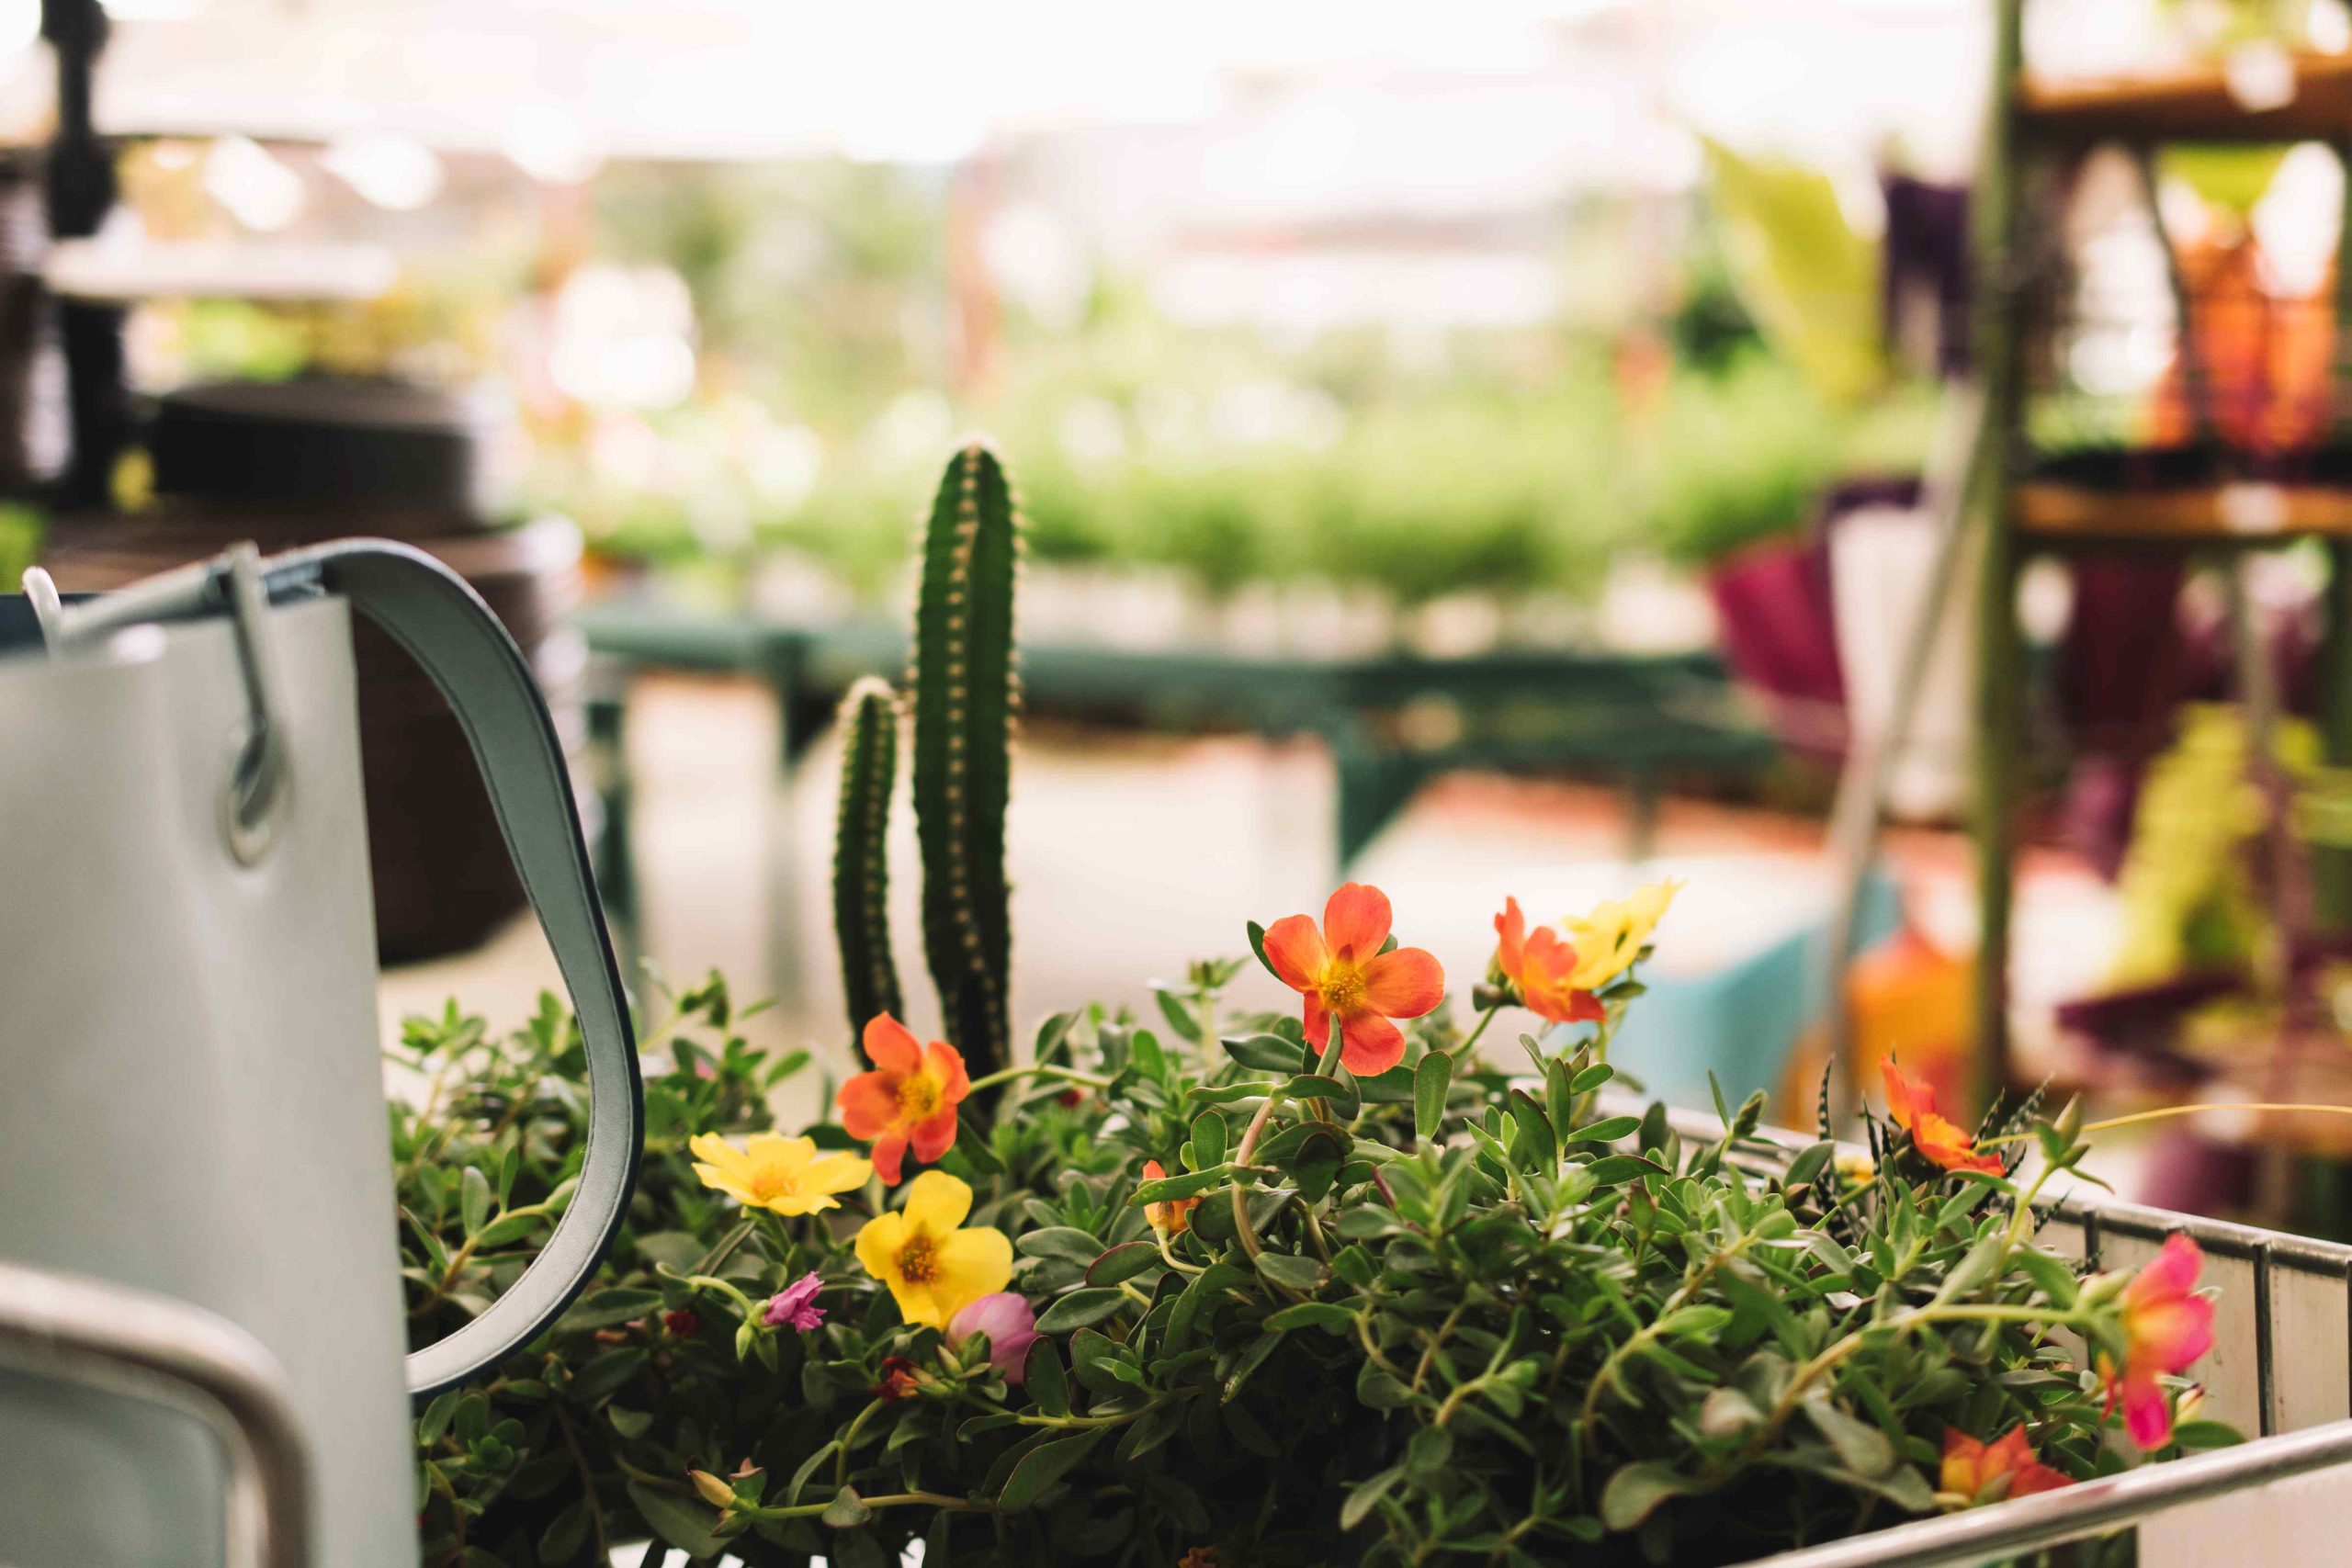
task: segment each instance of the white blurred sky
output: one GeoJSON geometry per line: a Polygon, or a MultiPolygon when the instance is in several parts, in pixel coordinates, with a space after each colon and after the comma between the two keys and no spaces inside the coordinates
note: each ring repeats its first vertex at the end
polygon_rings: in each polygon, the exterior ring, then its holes
{"type": "MultiPolygon", "coordinates": [[[[398,130],[438,146],[661,155],[724,156],[831,152],[912,162],[957,159],[999,136],[1079,125],[1196,124],[1242,113],[1311,85],[1314,113],[1281,130],[1262,200],[1374,185],[1390,169],[1420,186],[1681,183],[1694,166],[1684,125],[1826,163],[1863,161],[1883,138],[1898,135],[1931,170],[1964,164],[1983,89],[1987,0],[1198,0],[1178,8],[1086,0],[118,0],[118,39],[102,77],[101,118],[110,129],[328,137],[361,130],[398,130]]],[[[43,96],[44,63],[23,46],[39,0],[0,0],[0,117],[25,117],[43,96]]]]}

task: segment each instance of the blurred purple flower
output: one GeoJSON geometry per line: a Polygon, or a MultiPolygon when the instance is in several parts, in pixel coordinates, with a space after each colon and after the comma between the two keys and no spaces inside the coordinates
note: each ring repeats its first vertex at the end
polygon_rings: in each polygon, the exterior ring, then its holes
{"type": "Polygon", "coordinates": [[[805,1331],[818,1328],[825,1315],[825,1310],[814,1304],[814,1298],[821,1288],[820,1277],[813,1270],[787,1286],[768,1302],[763,1319],[766,1325],[805,1331]]]}
{"type": "Polygon", "coordinates": [[[953,1347],[976,1332],[988,1335],[991,1364],[1009,1383],[1017,1386],[1024,1382],[1026,1359],[1031,1346],[1038,1337],[1034,1311],[1024,1297],[1013,1292],[1002,1292],[978,1297],[959,1310],[949,1322],[946,1338],[953,1347]]]}

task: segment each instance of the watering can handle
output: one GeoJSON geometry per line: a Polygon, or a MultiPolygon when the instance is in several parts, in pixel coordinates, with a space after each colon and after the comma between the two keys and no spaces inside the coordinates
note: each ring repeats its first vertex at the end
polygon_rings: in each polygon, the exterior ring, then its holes
{"type": "Polygon", "coordinates": [[[408,1356],[405,1375],[412,1394],[426,1395],[486,1370],[546,1330],[591,1279],[622,1223],[637,1178],[643,1136],[643,1098],[633,1025],[599,902],[563,756],[551,716],[521,651],[479,595],[454,572],[420,550],[389,542],[355,539],[292,552],[262,563],[272,599],[310,581],[345,600],[402,647],[432,678],[458,720],[482,774],[510,854],[565,981],[584,1045],[590,1092],[585,1155],[574,1193],[552,1236],[525,1273],[481,1314],[451,1335],[408,1356]]]}
{"type": "Polygon", "coordinates": [[[512,860],[560,969],[582,1037],[591,1090],[584,1157],[572,1197],[548,1242],[524,1274],[481,1314],[448,1337],[407,1357],[406,1382],[413,1395],[432,1393],[486,1370],[546,1330],[594,1275],[622,1221],[633,1190],[643,1143],[643,1097],[632,1022],[599,903],[565,763],[552,718],[522,652],[478,594],[459,577],[423,551],[394,542],[354,538],[258,558],[250,545],[73,605],[63,605],[40,572],[27,575],[34,610],[51,649],[62,649],[120,626],[230,612],[238,622],[252,706],[251,737],[235,798],[223,814],[233,849],[247,836],[262,852],[283,758],[273,682],[257,631],[266,604],[325,593],[338,594],[401,646],[430,676],[458,718],[482,774],[512,860]]]}

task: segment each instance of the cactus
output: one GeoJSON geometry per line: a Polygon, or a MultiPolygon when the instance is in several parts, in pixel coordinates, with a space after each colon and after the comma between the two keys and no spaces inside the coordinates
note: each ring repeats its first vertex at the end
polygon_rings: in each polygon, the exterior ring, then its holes
{"type": "Polygon", "coordinates": [[[887,902],[888,874],[887,839],[896,770],[899,708],[896,695],[887,682],[869,678],[855,682],[842,702],[839,721],[844,742],[834,863],[833,911],[850,1027],[854,1037],[877,1012],[904,1018],[903,999],[889,940],[887,902]]]}
{"type": "Polygon", "coordinates": [[[962,1051],[975,1077],[1009,1065],[1009,889],[1004,870],[1004,822],[1009,786],[1011,733],[1018,704],[1012,617],[1018,527],[1009,482],[998,456],[982,441],[972,440],[949,462],[927,525],[912,656],[913,792],[923,873],[922,904],[925,952],[951,1041],[962,1051]]]}

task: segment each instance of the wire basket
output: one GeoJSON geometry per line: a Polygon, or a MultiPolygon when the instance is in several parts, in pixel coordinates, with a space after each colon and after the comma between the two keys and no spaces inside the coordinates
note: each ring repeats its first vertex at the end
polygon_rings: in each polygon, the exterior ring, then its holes
{"type": "MultiPolygon", "coordinates": [[[[2249,1435],[2247,1442],[2027,1497],[1757,1559],[1757,1568],[1907,1568],[1992,1562],[2094,1537],[2135,1532],[2140,1568],[2190,1568],[2218,1562],[2279,1562],[2298,1545],[2304,1562],[2343,1561],[2352,1549],[2339,1538],[2352,1497],[2352,1247],[2109,1199],[2095,1191],[2043,1204],[2042,1244],[2103,1269],[2133,1269],[2152,1258],[2170,1234],[2188,1234],[2207,1255],[2206,1279],[2219,1289],[2213,1348],[2198,1367],[2207,1387],[2206,1414],[2249,1435]]],[[[1768,1127],[1756,1135],[1775,1152],[1753,1156],[1758,1169],[1784,1162],[1815,1140],[1768,1127]]],[[[1713,1142],[1723,1124],[1712,1116],[1677,1111],[1669,1122],[1687,1139],[1713,1142]]]]}

